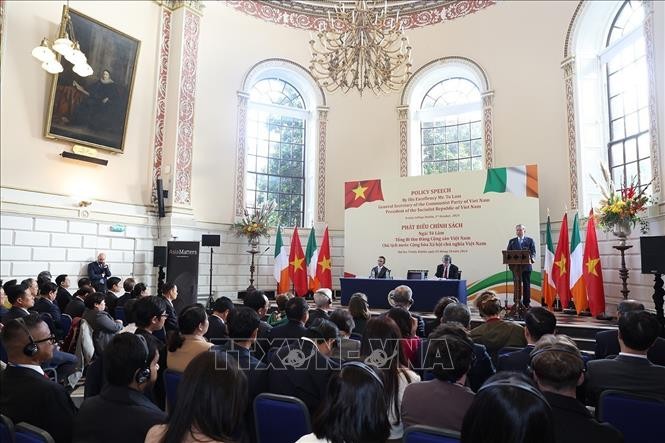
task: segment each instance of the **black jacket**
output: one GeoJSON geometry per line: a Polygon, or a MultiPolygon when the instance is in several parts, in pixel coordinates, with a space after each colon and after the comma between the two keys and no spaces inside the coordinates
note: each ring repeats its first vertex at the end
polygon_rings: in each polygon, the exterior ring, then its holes
{"type": "Polygon", "coordinates": [[[35,303],[33,309],[34,310],[40,313],[49,313],[57,330],[58,331],[50,331],[55,334],[57,332],[62,332],[62,327],[61,323],[62,319],[62,314],[60,309],[58,305],[48,300],[41,296],[35,303]]]}
{"type": "MultiPolygon", "coordinates": [[[[449,265],[448,275],[447,279],[459,279],[459,275],[458,274],[459,270],[457,266],[453,264],[449,265]]],[[[444,266],[443,264],[439,264],[436,270],[435,277],[439,278],[443,278],[444,276],[444,266]]]]}
{"type": "Polygon", "coordinates": [[[528,345],[522,349],[511,352],[498,357],[497,370],[500,371],[511,371],[526,372],[530,361],[530,353],[534,350],[534,345],[528,345]]]}
{"type": "Polygon", "coordinates": [[[115,309],[117,305],[119,299],[120,298],[116,296],[116,294],[110,291],[107,291],[105,295],[105,299],[106,311],[107,312],[115,319],[115,309]]]}
{"type": "Polygon", "coordinates": [[[205,336],[209,341],[215,344],[223,344],[228,338],[228,332],[226,323],[220,318],[215,315],[210,315],[208,318],[209,322],[209,326],[205,336]]]}
{"type": "Polygon", "coordinates": [[[56,299],[56,303],[62,312],[64,312],[66,308],[68,303],[72,300],[73,296],[68,290],[62,287],[59,287],[57,292],[56,299]]]}
{"type": "Polygon", "coordinates": [[[83,301],[78,297],[74,297],[69,303],[66,308],[64,313],[70,315],[73,319],[77,317],[82,317],[83,313],[85,310],[85,306],[83,301]]]}
{"type": "Polygon", "coordinates": [[[95,442],[104,443],[126,442],[131,443],[142,443],[149,429],[154,425],[166,422],[166,414],[157,407],[145,396],[139,392],[128,388],[109,385],[105,387],[99,395],[86,399],[80,409],[75,421],[74,442],[81,443],[95,442]]]}
{"type": "Polygon", "coordinates": [[[322,319],[329,320],[330,318],[328,313],[322,309],[318,308],[309,311],[309,318],[305,326],[308,328],[316,319],[322,319]]]}
{"type": "MultiPolygon", "coordinates": [[[[274,342],[277,340],[284,340],[282,339],[290,340],[299,339],[304,336],[307,330],[300,321],[290,320],[286,324],[272,328],[268,337],[274,342]]],[[[273,342],[273,347],[276,345],[273,342]]]]}
{"type": "Polygon", "coordinates": [[[22,318],[31,314],[18,307],[12,306],[5,314],[1,319],[0,322],[5,325],[10,321],[17,318],[22,318]]]}
{"type": "Polygon", "coordinates": [[[555,437],[556,443],[587,443],[592,442],[615,443],[619,443],[623,442],[623,436],[617,429],[607,423],[600,423],[594,419],[585,406],[574,398],[569,397],[549,392],[543,392],[544,395],[551,407],[554,424],[555,437]]]}
{"type": "Polygon", "coordinates": [[[280,348],[272,357],[268,375],[269,387],[269,392],[277,394],[294,396],[302,400],[313,415],[325,397],[328,383],[333,370],[339,367],[338,363],[326,357],[310,342],[306,340],[298,340],[280,348]],[[294,359],[297,355],[304,356],[305,360],[294,359]]]}
{"type": "Polygon", "coordinates": [[[0,410],[15,423],[26,422],[45,430],[53,437],[56,443],[70,442],[72,437],[72,429],[76,408],[62,386],[51,381],[32,369],[9,365],[0,376],[0,410]]]}
{"type": "MultiPolygon", "coordinates": [[[[620,352],[620,347],[618,339],[618,329],[599,332],[596,335],[595,359],[602,359],[611,356],[617,356],[620,352]]],[[[665,338],[657,337],[652,347],[648,350],[647,355],[648,359],[653,363],[657,365],[665,366],[665,338]]]]}
{"type": "Polygon", "coordinates": [[[167,308],[166,309],[166,313],[168,316],[165,321],[164,328],[167,334],[171,331],[179,331],[178,321],[175,309],[172,303],[164,297],[164,300],[167,308]]]}

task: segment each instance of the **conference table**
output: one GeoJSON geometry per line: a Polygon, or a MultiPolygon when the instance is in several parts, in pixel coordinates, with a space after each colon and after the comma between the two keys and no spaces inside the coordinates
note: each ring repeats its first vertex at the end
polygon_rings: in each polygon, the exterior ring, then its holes
{"type": "Polygon", "coordinates": [[[388,293],[399,285],[407,285],[412,289],[414,302],[410,309],[419,312],[432,312],[438,301],[444,296],[455,296],[465,305],[467,300],[466,285],[466,280],[440,280],[436,279],[426,280],[370,279],[366,278],[340,278],[341,286],[341,304],[347,306],[353,293],[362,292],[367,296],[370,309],[391,309],[388,299],[388,293]]]}

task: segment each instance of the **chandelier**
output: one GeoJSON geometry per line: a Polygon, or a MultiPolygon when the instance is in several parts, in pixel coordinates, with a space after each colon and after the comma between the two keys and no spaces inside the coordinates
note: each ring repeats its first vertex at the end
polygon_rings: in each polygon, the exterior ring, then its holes
{"type": "Polygon", "coordinates": [[[365,0],[357,1],[352,9],[345,8],[344,2],[335,7],[334,15],[329,12],[328,26],[312,36],[309,42],[312,54],[309,70],[320,86],[331,92],[341,89],[345,93],[354,88],[362,94],[366,88],[377,94],[400,90],[408,80],[411,74],[411,48],[400,24],[398,10],[395,17],[388,17],[386,3],[383,8],[369,8],[365,0]]]}
{"type": "Polygon", "coordinates": [[[42,63],[41,67],[51,74],[57,74],[63,71],[63,66],[56,58],[56,52],[65,57],[65,59],[74,65],[72,69],[75,73],[82,77],[86,77],[92,74],[93,70],[87,62],[87,58],[80,48],[79,42],[76,39],[74,29],[69,12],[69,8],[67,4],[64,8],[62,20],[60,27],[60,37],[55,40],[52,45],[46,37],[43,38],[41,44],[32,50],[32,55],[42,63]]]}

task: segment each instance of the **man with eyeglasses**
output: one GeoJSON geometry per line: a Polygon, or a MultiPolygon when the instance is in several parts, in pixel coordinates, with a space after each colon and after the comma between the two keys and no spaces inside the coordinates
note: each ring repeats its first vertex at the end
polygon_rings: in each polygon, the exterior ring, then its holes
{"type": "Polygon", "coordinates": [[[8,367],[0,376],[0,410],[15,423],[26,422],[45,430],[53,437],[56,443],[71,441],[73,420],[76,410],[64,387],[48,379],[41,366],[45,362],[53,359],[55,348],[55,337],[51,332],[47,324],[36,315],[31,315],[10,321],[2,329],[2,341],[8,355],[8,367]]]}
{"type": "Polygon", "coordinates": [[[153,334],[163,329],[166,320],[168,316],[166,302],[163,298],[155,296],[148,296],[137,299],[134,309],[135,324],[137,328],[135,334],[142,335],[146,340],[149,346],[156,348],[159,353],[159,369],[156,383],[154,384],[152,392],[148,393],[153,402],[163,410],[165,406],[165,394],[163,382],[163,373],[166,368],[166,358],[167,354],[165,344],[153,334]]]}

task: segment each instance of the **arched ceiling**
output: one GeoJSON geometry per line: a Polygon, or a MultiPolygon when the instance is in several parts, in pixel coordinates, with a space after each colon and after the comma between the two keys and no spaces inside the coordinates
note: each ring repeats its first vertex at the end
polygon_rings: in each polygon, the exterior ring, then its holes
{"type": "MultiPolygon", "coordinates": [[[[231,0],[226,3],[235,9],[266,21],[290,27],[308,30],[319,30],[326,26],[329,13],[334,12],[334,7],[344,4],[345,8],[352,9],[356,0],[299,0],[267,1],[231,0]]],[[[386,8],[389,15],[394,15],[399,11],[400,21],[405,29],[422,27],[439,23],[461,17],[478,11],[495,4],[496,0],[398,0],[378,1],[367,0],[368,7],[380,9],[386,8]]]]}

